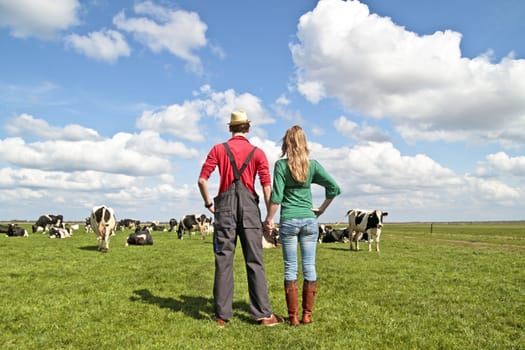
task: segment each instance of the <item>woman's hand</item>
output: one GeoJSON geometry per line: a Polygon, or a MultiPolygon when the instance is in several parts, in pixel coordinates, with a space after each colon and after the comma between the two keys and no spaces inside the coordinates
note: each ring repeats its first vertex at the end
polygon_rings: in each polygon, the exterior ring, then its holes
{"type": "Polygon", "coordinates": [[[324,213],[324,210],[320,208],[312,208],[312,210],[315,214],[318,217],[324,213]]]}

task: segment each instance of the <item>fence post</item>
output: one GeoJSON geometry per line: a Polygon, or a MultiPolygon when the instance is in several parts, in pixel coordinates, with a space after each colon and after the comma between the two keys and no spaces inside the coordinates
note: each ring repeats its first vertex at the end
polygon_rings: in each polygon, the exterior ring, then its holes
{"type": "Polygon", "coordinates": [[[430,226],[430,234],[434,233],[433,232],[433,223],[431,223],[430,226]]]}

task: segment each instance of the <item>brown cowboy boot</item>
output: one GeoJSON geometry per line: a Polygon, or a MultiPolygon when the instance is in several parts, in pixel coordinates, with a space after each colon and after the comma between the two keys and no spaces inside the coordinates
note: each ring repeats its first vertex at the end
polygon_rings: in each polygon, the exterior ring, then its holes
{"type": "Polygon", "coordinates": [[[303,311],[301,323],[305,324],[309,324],[313,322],[312,315],[312,311],[315,299],[315,296],[317,292],[317,281],[310,281],[304,280],[303,285],[302,298],[302,303],[303,311]]]}
{"type": "Polygon", "coordinates": [[[288,311],[289,321],[292,326],[299,326],[298,311],[298,286],[296,280],[285,280],[284,287],[285,285],[285,292],[286,300],[288,311]]]}

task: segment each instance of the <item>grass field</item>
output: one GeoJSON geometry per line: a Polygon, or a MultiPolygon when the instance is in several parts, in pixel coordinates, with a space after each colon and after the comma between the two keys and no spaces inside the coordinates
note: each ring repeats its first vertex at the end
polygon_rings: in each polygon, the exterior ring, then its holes
{"type": "MultiPolygon", "coordinates": [[[[212,321],[212,289],[214,266],[211,238],[178,240],[174,233],[154,232],[154,246],[138,247],[124,245],[129,231],[118,232],[111,240],[109,254],[97,252],[95,234],[78,231],[69,239],[51,239],[39,232],[26,238],[0,238],[0,253],[3,261],[0,267],[0,349],[21,349],[525,349],[525,223],[457,223],[450,224],[386,224],[383,232],[380,253],[366,251],[366,244],[360,244],[362,251],[349,251],[348,244],[332,243],[318,245],[317,263],[319,291],[314,310],[314,324],[293,328],[285,324],[266,329],[257,325],[249,318],[246,280],[240,247],[236,254],[234,318],[221,330],[212,321]]],[[[272,307],[277,314],[286,315],[283,287],[283,268],[280,248],[264,251],[272,307]]]]}

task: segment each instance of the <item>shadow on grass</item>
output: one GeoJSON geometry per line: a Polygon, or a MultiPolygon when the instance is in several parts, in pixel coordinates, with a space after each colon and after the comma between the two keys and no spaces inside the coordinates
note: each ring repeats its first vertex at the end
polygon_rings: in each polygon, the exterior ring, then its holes
{"type": "Polygon", "coordinates": [[[98,246],[96,245],[92,245],[94,246],[85,246],[78,248],[82,250],[92,251],[96,251],[98,250],[98,246]]]}
{"type": "MultiPolygon", "coordinates": [[[[169,297],[162,297],[154,295],[147,289],[134,290],[135,295],[129,298],[132,301],[139,301],[159,306],[161,308],[166,308],[176,312],[182,312],[188,316],[198,320],[205,319],[211,319],[213,315],[213,300],[214,299],[196,296],[180,295],[178,299],[169,297]]],[[[233,306],[235,317],[247,322],[254,322],[249,315],[249,305],[244,302],[234,302],[233,306]]]]}
{"type": "Polygon", "coordinates": [[[354,250],[350,251],[348,246],[344,247],[341,246],[337,247],[332,247],[326,248],[330,250],[342,251],[355,252],[353,251],[354,250]]]}

